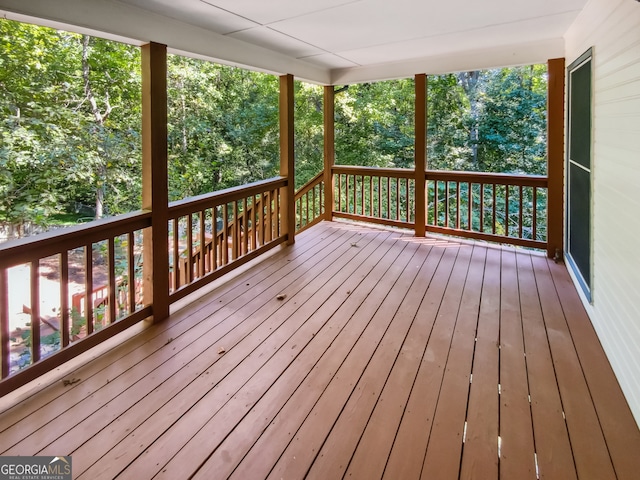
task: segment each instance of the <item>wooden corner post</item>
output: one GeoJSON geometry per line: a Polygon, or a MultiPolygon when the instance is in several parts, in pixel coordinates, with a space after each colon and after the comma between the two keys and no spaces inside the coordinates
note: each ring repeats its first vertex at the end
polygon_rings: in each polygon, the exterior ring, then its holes
{"type": "Polygon", "coordinates": [[[167,46],[155,43],[149,43],[141,47],[142,53],[142,131],[143,169],[142,208],[152,212],[152,227],[145,230],[143,234],[143,282],[144,304],[152,305],[153,321],[158,322],[169,317],[169,266],[168,243],[168,199],[167,132],[167,46]]]}
{"type": "Polygon", "coordinates": [[[427,127],[427,79],[426,74],[416,74],[415,79],[415,154],[415,236],[424,237],[426,233],[426,167],[427,157],[426,153],[427,127]]]}
{"type": "Polygon", "coordinates": [[[335,92],[334,86],[325,86],[324,89],[324,196],[325,220],[332,221],[333,217],[334,201],[334,185],[332,168],[335,163],[335,92]]]}
{"type": "Polygon", "coordinates": [[[287,235],[287,245],[292,245],[295,241],[295,178],[294,133],[294,88],[293,75],[289,74],[280,77],[279,118],[280,124],[280,175],[287,178],[287,186],[282,189],[281,208],[281,224],[282,232],[287,235]]]}
{"type": "Polygon", "coordinates": [[[562,257],[564,240],[564,133],[565,73],[565,58],[549,59],[548,64],[547,136],[548,182],[547,215],[547,252],[549,257],[553,258],[557,256],[562,257]]]}

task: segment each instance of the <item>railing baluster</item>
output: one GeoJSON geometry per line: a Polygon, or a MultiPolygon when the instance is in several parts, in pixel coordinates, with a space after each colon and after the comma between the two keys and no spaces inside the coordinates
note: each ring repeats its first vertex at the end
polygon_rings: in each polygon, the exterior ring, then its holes
{"type": "Polygon", "coordinates": [[[8,377],[10,373],[10,333],[9,310],[8,302],[9,296],[8,273],[7,268],[0,268],[0,353],[1,357],[0,362],[1,365],[0,370],[1,377],[4,378],[8,377]]]}
{"type": "Polygon", "coordinates": [[[373,178],[370,174],[370,176],[368,176],[369,180],[369,215],[373,217],[374,215],[374,204],[373,183],[373,178]]]}
{"type": "Polygon", "coordinates": [[[405,178],[405,194],[406,198],[404,204],[405,202],[406,213],[405,218],[406,218],[405,222],[411,222],[411,204],[410,185],[409,178],[405,178]]]}
{"type": "Polygon", "coordinates": [[[537,187],[533,187],[532,190],[533,200],[532,198],[533,203],[532,208],[532,238],[533,240],[537,240],[537,187]]]}
{"type": "Polygon", "coordinates": [[[365,213],[365,176],[361,176],[361,213],[364,217],[365,213]]]}
{"type": "Polygon", "coordinates": [[[248,220],[249,220],[248,215],[248,209],[247,211],[248,204],[246,196],[243,200],[243,225],[242,223],[243,230],[241,233],[243,238],[242,245],[243,249],[242,254],[246,255],[249,251],[249,236],[248,227],[249,229],[248,220]]]}
{"type": "Polygon", "coordinates": [[[353,174],[353,213],[357,215],[357,176],[353,174]]]}
{"type": "Polygon", "coordinates": [[[200,230],[199,235],[200,250],[199,265],[199,271],[198,273],[199,277],[203,277],[206,272],[206,248],[205,225],[205,211],[201,209],[198,213],[199,217],[200,230]]]}
{"type": "Polygon", "coordinates": [[[445,181],[445,227],[450,227],[450,208],[449,189],[449,181],[445,181]]]}
{"type": "Polygon", "coordinates": [[[467,209],[467,227],[469,231],[473,231],[472,220],[472,212],[473,200],[472,193],[473,185],[470,181],[467,184],[468,189],[467,194],[468,198],[467,209]]]}
{"type": "Polygon", "coordinates": [[[439,194],[438,187],[439,181],[435,179],[434,184],[434,225],[438,226],[439,224],[439,211],[438,213],[439,207],[439,194]]]}
{"type": "Polygon", "coordinates": [[[40,275],[39,260],[35,260],[30,263],[30,271],[31,323],[31,362],[34,363],[40,360],[41,350],[40,346],[41,341],[40,298],[40,290],[39,285],[40,275]]]}
{"type": "Polygon", "coordinates": [[[232,238],[232,260],[236,260],[239,256],[239,235],[240,225],[238,211],[238,201],[233,201],[232,204],[233,205],[232,212],[231,224],[232,238]]]}
{"type": "MultiPolygon", "coordinates": [[[[315,186],[312,190],[312,208],[313,218],[316,218],[319,214],[318,210],[317,212],[316,192],[316,188],[315,186]]],[[[309,223],[309,222],[310,221],[306,222],[309,223]]]]}
{"type": "Polygon", "coordinates": [[[460,229],[460,223],[461,225],[460,218],[461,214],[460,203],[460,182],[456,182],[456,222],[455,224],[457,229],[460,229]]]}
{"type": "Polygon", "coordinates": [[[485,190],[485,184],[481,182],[479,186],[480,190],[480,205],[479,203],[480,212],[479,216],[480,220],[480,226],[479,231],[484,233],[485,229],[485,221],[484,212],[485,208],[484,204],[485,190]]]}
{"type": "Polygon", "coordinates": [[[85,245],[85,314],[87,325],[87,335],[93,334],[94,329],[94,323],[93,312],[94,308],[93,301],[93,251],[92,244],[85,245]]]}
{"type": "Polygon", "coordinates": [[[218,228],[217,224],[218,212],[218,206],[214,206],[211,210],[212,233],[211,260],[211,271],[214,271],[218,269],[218,262],[220,257],[218,253],[219,244],[218,239],[218,228]]]}
{"type": "Polygon", "coordinates": [[[396,177],[395,179],[396,193],[396,214],[395,216],[397,221],[401,220],[400,219],[400,179],[396,177]]]}
{"type": "Polygon", "coordinates": [[[345,183],[346,187],[345,194],[345,211],[346,213],[350,213],[350,177],[349,175],[345,175],[345,183]]]}
{"type": "Polygon", "coordinates": [[[60,327],[62,347],[63,348],[69,345],[69,277],[68,252],[66,249],[61,252],[60,257],[60,314],[61,322],[60,327]]]}
{"type": "Polygon", "coordinates": [[[509,185],[505,185],[505,236],[510,236],[509,229],[509,185]]]}
{"type": "Polygon", "coordinates": [[[261,246],[266,243],[265,238],[265,208],[266,202],[265,197],[265,193],[261,193],[259,203],[259,209],[257,209],[258,221],[259,226],[258,233],[258,240],[261,246]]]}
{"type": "MultiPolygon", "coordinates": [[[[136,312],[136,283],[135,260],[135,236],[134,232],[128,232],[128,271],[129,279],[128,283],[129,303],[129,314],[136,312]]],[[[177,265],[174,266],[175,275],[177,276],[177,265]]]]}
{"type": "Polygon", "coordinates": [[[228,204],[224,202],[223,209],[223,240],[222,249],[223,261],[223,265],[229,264],[229,235],[228,204]]]}
{"type": "Polygon", "coordinates": [[[187,217],[187,237],[186,260],[186,271],[187,275],[185,281],[187,285],[193,282],[194,276],[194,263],[192,259],[193,257],[193,214],[189,213],[187,217]]]}
{"type": "MultiPolygon", "coordinates": [[[[172,219],[173,251],[173,291],[177,291],[180,286],[180,262],[179,239],[179,219],[177,218],[172,219]]],[[[134,278],[130,277],[130,282],[132,282],[134,278]]]]}
{"type": "Polygon", "coordinates": [[[497,199],[496,190],[496,186],[495,182],[492,186],[492,207],[493,225],[492,232],[495,236],[496,233],[497,215],[496,199],[497,199]]]}
{"type": "Polygon", "coordinates": [[[116,292],[117,288],[116,284],[115,265],[115,241],[113,237],[108,238],[108,268],[109,272],[108,289],[108,311],[109,313],[108,324],[114,323],[117,319],[116,308],[116,292]]]}
{"type": "Polygon", "coordinates": [[[252,228],[251,226],[252,236],[252,250],[258,249],[258,211],[259,195],[253,195],[252,200],[251,213],[252,211],[251,218],[251,222],[252,228]]]}
{"type": "Polygon", "coordinates": [[[522,238],[523,236],[523,188],[520,184],[519,189],[519,217],[518,234],[518,238],[522,238]]]}

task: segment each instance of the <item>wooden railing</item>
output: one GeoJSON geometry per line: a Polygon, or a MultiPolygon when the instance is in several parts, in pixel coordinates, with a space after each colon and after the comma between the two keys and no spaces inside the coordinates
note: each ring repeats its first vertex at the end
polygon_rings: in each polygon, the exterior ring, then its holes
{"type": "MultiPolygon", "coordinates": [[[[534,248],[546,248],[547,232],[547,177],[542,176],[443,171],[428,170],[426,174],[426,227],[427,231],[534,248]]],[[[335,188],[333,212],[334,217],[413,229],[415,225],[415,175],[414,170],[343,166],[334,166],[332,170],[335,188]]]]}
{"type": "MultiPolygon", "coordinates": [[[[142,280],[143,234],[151,228],[151,212],[141,211],[0,245],[0,346],[1,368],[0,396],[52,369],[154,313],[150,299],[145,299],[142,280]]],[[[169,229],[169,301],[173,303],[224,274],[286,241],[281,215],[281,193],[288,183],[285,177],[271,179],[171,203],[168,207],[169,229]]],[[[546,247],[547,177],[536,176],[436,171],[426,171],[426,231],[539,248],[546,247]]],[[[333,217],[415,229],[415,174],[414,170],[336,166],[332,168],[334,188],[333,217]]],[[[324,219],[324,179],[320,173],[299,190],[295,195],[296,231],[301,231],[324,219]]]]}
{"type": "MultiPolygon", "coordinates": [[[[5,243],[0,245],[0,397],[142,320],[153,314],[152,300],[143,296],[143,234],[152,228],[151,212],[141,211],[5,243]]],[[[171,203],[169,207],[169,301],[174,302],[286,240],[280,221],[281,189],[287,185],[286,177],[272,179],[171,203]]]]}
{"type": "Polygon", "coordinates": [[[12,390],[147,317],[152,313],[136,279],[141,276],[143,231],[151,226],[151,213],[138,212],[70,228],[55,231],[0,245],[0,342],[2,383],[0,383],[0,396],[12,390]],[[99,281],[109,286],[107,298],[96,302],[93,294],[99,281]],[[75,288],[84,292],[83,312],[71,307],[75,288]]]}
{"type": "Polygon", "coordinates": [[[335,188],[333,212],[333,217],[364,221],[404,228],[413,228],[415,220],[414,195],[415,185],[414,174],[412,170],[368,167],[334,166],[333,171],[335,188]]]}
{"type": "Polygon", "coordinates": [[[547,178],[543,176],[500,174],[469,172],[437,171],[429,170],[427,174],[426,196],[427,200],[427,231],[534,248],[546,248],[547,232],[547,178]]]}
{"type": "Polygon", "coordinates": [[[169,205],[169,231],[171,267],[170,272],[170,301],[174,302],[213,280],[285,241],[280,218],[280,189],[286,186],[287,180],[281,177],[267,180],[174,202],[169,205]]]}
{"type": "Polygon", "coordinates": [[[297,191],[295,197],[296,219],[296,233],[299,233],[316,224],[322,220],[325,212],[324,189],[324,183],[323,176],[324,172],[321,172],[310,180],[297,191]]]}

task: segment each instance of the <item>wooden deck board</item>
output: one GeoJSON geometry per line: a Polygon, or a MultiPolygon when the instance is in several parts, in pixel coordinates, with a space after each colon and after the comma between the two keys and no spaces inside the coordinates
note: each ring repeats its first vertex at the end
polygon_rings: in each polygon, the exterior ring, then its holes
{"type": "MultiPolygon", "coordinates": [[[[147,450],[150,445],[163,445],[168,449],[160,454],[162,458],[173,455],[175,448],[181,448],[180,442],[172,442],[173,435],[185,435],[184,442],[188,441],[191,435],[201,427],[211,413],[215,413],[231,400],[236,404],[252,399],[238,392],[245,384],[278,350],[281,345],[296,328],[277,329],[288,317],[286,313],[281,311],[294,305],[296,293],[302,292],[304,286],[314,282],[304,293],[308,297],[328,278],[321,275],[319,270],[307,271],[306,281],[295,271],[292,279],[278,282],[246,304],[237,306],[241,311],[234,310],[228,317],[230,326],[237,324],[232,338],[226,336],[213,343],[211,338],[202,337],[205,343],[211,343],[208,353],[202,355],[203,365],[192,366],[190,374],[194,376],[204,376],[206,382],[190,382],[189,389],[185,387],[179,376],[174,376],[178,385],[175,397],[165,396],[168,401],[142,424],[137,430],[133,430],[107,454],[108,461],[86,471],[87,478],[95,478],[97,474],[110,476],[124,468],[139,455],[149,456],[147,450]],[[282,302],[276,298],[282,292],[286,292],[287,296],[282,302]],[[217,353],[222,347],[227,352],[222,356],[217,353]],[[106,472],[95,468],[108,467],[106,472]],[[186,431],[180,428],[186,424],[186,431]]],[[[328,263],[348,253],[352,255],[360,253],[359,249],[351,247],[351,238],[347,238],[341,248],[333,249],[327,258],[328,263]]],[[[237,420],[242,419],[241,410],[237,409],[233,414],[237,420]]],[[[144,413],[149,409],[146,403],[138,408],[144,413]]],[[[300,322],[306,319],[302,315],[295,318],[293,322],[300,322]]],[[[257,377],[263,382],[268,382],[268,377],[257,377]]],[[[276,374],[271,372],[271,378],[275,380],[276,374]]],[[[300,299],[300,305],[304,305],[304,299],[300,299]]],[[[130,414],[139,418],[135,411],[130,414]]],[[[188,350],[192,351],[195,346],[191,345],[188,350]]],[[[263,383],[263,387],[268,387],[269,383],[263,383]]]]}
{"type": "MultiPolygon", "coordinates": [[[[184,461],[204,463],[215,449],[235,427],[235,422],[228,420],[231,415],[244,414],[257,417],[254,421],[246,420],[242,423],[255,428],[267,413],[260,410],[257,404],[266,405],[270,408],[282,404],[291,394],[282,384],[294,385],[299,382],[314,364],[314,358],[324,352],[326,345],[319,341],[320,337],[316,338],[331,315],[331,308],[336,309],[341,305],[339,299],[322,311],[322,315],[313,315],[328,299],[341,297],[343,301],[347,299],[345,284],[360,272],[364,260],[374,253],[374,248],[379,251],[378,255],[384,254],[379,244],[392,242],[387,235],[380,235],[377,242],[372,242],[371,248],[365,243],[359,241],[359,247],[353,248],[348,242],[347,247],[354,257],[352,262],[348,262],[343,252],[335,251],[345,263],[336,264],[335,269],[326,269],[314,280],[315,284],[306,289],[306,293],[314,292],[313,298],[308,299],[301,295],[293,296],[289,301],[292,319],[307,321],[296,330],[291,324],[282,329],[283,335],[288,331],[295,331],[294,335],[284,341],[278,342],[278,350],[271,358],[267,359],[261,369],[242,387],[242,391],[237,393],[233,403],[225,403],[224,410],[213,416],[196,435],[189,439],[184,449],[165,466],[160,477],[172,478],[173,472],[180,473],[184,468],[184,461]],[[264,387],[264,381],[268,378],[278,382],[278,387],[267,391],[264,387]],[[235,405],[242,396],[244,405],[240,410],[235,405]],[[245,397],[248,391],[252,398],[245,397]],[[294,310],[297,304],[301,308],[294,310]]],[[[165,459],[172,457],[173,449],[174,427],[164,437],[162,442],[156,442],[148,452],[165,459]]],[[[187,434],[192,428],[193,422],[181,418],[187,422],[187,434]]],[[[138,460],[134,463],[144,466],[147,462],[138,460]]],[[[354,292],[354,298],[358,298],[360,292],[354,292]]],[[[278,318],[286,314],[278,311],[278,318]]],[[[196,419],[192,420],[199,424],[202,420],[196,419]]],[[[236,453],[235,449],[226,449],[236,453]]],[[[205,404],[204,409],[211,408],[205,404]]]]}
{"type": "Polygon", "coordinates": [[[5,397],[0,404],[0,455],[73,455],[74,478],[257,478],[430,478],[470,478],[633,479],[640,470],[640,433],[565,269],[534,253],[440,238],[417,239],[399,232],[337,222],[323,222],[300,234],[295,245],[281,249],[216,288],[196,296],[166,322],[150,326],[65,376],[81,381],[65,388],[60,381],[16,398],[5,397]]]}
{"type": "Polygon", "coordinates": [[[575,466],[571,452],[571,446],[565,421],[550,351],[539,298],[529,292],[536,292],[536,283],[531,258],[524,256],[517,257],[518,277],[527,368],[531,399],[531,410],[538,467],[541,478],[549,479],[568,480],[576,478],[575,466]]]}
{"type": "Polygon", "coordinates": [[[575,348],[551,275],[546,258],[538,257],[532,259],[536,275],[549,344],[553,360],[575,461],[578,478],[603,480],[616,478],[612,463],[591,396],[575,348]]]}
{"type": "Polygon", "coordinates": [[[467,412],[467,421],[466,436],[463,448],[460,479],[498,478],[498,455],[499,397],[498,393],[499,373],[500,292],[500,251],[496,249],[489,249],[486,257],[474,352],[467,412]]]}
{"type": "Polygon", "coordinates": [[[470,376],[477,326],[481,292],[486,254],[486,248],[474,248],[464,284],[446,368],[441,388],[421,477],[425,479],[438,478],[444,479],[459,477],[460,461],[465,432],[465,425],[470,382],[470,376]]]}

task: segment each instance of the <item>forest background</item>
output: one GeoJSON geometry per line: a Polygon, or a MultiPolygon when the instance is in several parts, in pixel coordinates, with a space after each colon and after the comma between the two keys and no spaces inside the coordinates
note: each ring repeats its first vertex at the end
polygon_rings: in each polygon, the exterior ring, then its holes
{"type": "MultiPolygon", "coordinates": [[[[11,238],[52,227],[139,210],[141,203],[141,85],[140,48],[98,38],[0,19],[0,237],[11,238]]],[[[168,56],[168,128],[170,201],[276,176],[279,168],[278,77],[175,55],[168,56]]],[[[518,67],[428,76],[428,168],[437,169],[536,174],[546,174],[546,65],[518,67]]],[[[414,79],[335,86],[336,164],[412,168],[414,156],[414,79]]],[[[295,81],[295,128],[296,188],[323,169],[323,91],[321,86],[295,81]]]]}

